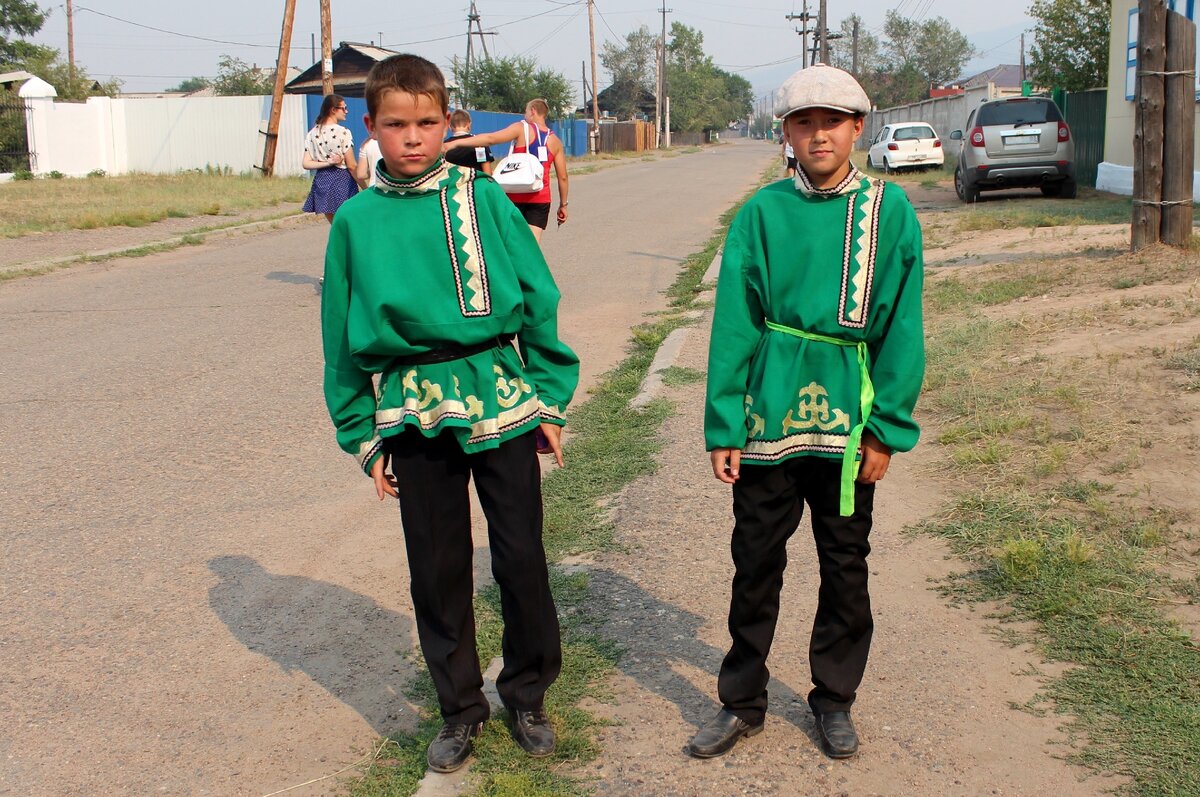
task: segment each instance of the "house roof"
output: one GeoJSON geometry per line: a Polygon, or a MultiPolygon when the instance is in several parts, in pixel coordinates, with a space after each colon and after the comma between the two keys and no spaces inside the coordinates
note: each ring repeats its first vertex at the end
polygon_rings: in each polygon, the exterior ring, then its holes
{"type": "MultiPolygon", "coordinates": [[[[341,42],[332,54],[334,92],[349,97],[362,97],[367,73],[373,65],[400,52],[368,44],[353,42],[341,42]]],[[[320,60],[289,80],[285,87],[285,92],[291,94],[324,94],[320,60]]],[[[455,88],[451,81],[447,81],[448,90],[455,88]]]]}
{"type": "Polygon", "coordinates": [[[985,86],[989,83],[995,84],[997,88],[1020,88],[1022,84],[1021,69],[1019,65],[1001,64],[972,76],[961,78],[953,83],[953,85],[969,88],[979,86],[985,86]]]}

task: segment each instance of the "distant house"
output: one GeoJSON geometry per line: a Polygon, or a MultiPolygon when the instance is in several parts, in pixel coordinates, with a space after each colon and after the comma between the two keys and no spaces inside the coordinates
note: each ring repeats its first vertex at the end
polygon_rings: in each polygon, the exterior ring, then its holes
{"type": "Polygon", "coordinates": [[[930,97],[934,98],[964,94],[968,89],[992,87],[989,98],[1018,95],[1022,93],[1022,73],[1020,65],[1001,64],[974,75],[963,77],[943,86],[931,88],[930,97]]]}
{"type": "MultiPolygon", "coordinates": [[[[656,99],[653,92],[643,89],[635,105],[637,115],[653,120],[656,107],[656,99]]],[[[618,116],[613,96],[615,86],[611,85],[597,93],[597,105],[602,114],[606,116],[618,116]]]]}
{"type": "MultiPolygon", "coordinates": [[[[332,54],[333,92],[346,97],[363,98],[366,75],[374,64],[398,53],[397,51],[362,43],[350,42],[341,42],[332,54]]],[[[289,80],[285,87],[285,94],[324,95],[321,65],[319,61],[289,80]]],[[[452,92],[458,87],[447,79],[447,86],[452,92]]]]}
{"type": "Polygon", "coordinates": [[[13,71],[15,72],[0,73],[0,90],[16,92],[20,97],[56,97],[57,93],[53,86],[35,75],[25,71],[13,71]]]}
{"type": "MultiPolygon", "coordinates": [[[[1110,35],[1107,119],[1103,161],[1098,167],[1097,188],[1124,195],[1133,195],[1133,185],[1136,71],[1137,67],[1138,0],[1112,0],[1112,13],[1110,35]]],[[[1166,0],[1167,7],[1195,21],[1200,17],[1200,4],[1192,0],[1166,0]]],[[[1196,171],[1200,166],[1200,118],[1196,127],[1197,140],[1193,181],[1195,198],[1200,200],[1200,174],[1196,171]]],[[[1200,99],[1200,76],[1197,80],[1197,98],[1200,99]]]]}

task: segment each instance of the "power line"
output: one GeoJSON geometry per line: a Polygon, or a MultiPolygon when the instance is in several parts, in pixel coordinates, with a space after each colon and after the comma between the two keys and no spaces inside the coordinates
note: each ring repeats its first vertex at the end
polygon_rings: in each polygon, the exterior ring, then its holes
{"type": "Polygon", "coordinates": [[[210,42],[245,47],[258,47],[274,49],[277,45],[254,44],[222,40],[178,32],[139,23],[82,6],[76,6],[76,11],[85,11],[120,22],[138,27],[176,36],[210,42]]]}

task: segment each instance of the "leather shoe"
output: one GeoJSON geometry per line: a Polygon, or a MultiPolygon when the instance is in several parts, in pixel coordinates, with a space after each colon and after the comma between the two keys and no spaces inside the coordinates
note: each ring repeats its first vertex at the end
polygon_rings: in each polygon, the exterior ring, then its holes
{"type": "Polygon", "coordinates": [[[512,720],[512,736],[519,746],[531,757],[538,758],[549,756],[555,752],[555,734],[549,719],[544,710],[540,709],[524,711],[509,709],[512,720]]]}
{"type": "Polygon", "coordinates": [[[483,722],[471,724],[456,723],[445,723],[427,750],[427,762],[429,769],[441,773],[454,772],[463,766],[473,751],[473,740],[482,733],[483,722]]]}
{"type": "Polygon", "coordinates": [[[857,733],[848,711],[834,711],[815,715],[816,725],[824,753],[829,757],[835,759],[843,759],[852,757],[857,753],[859,746],[859,741],[857,733]]]}
{"type": "Polygon", "coordinates": [[[763,731],[764,723],[751,725],[726,709],[722,709],[715,717],[695,734],[689,742],[686,749],[689,755],[698,758],[710,758],[722,755],[729,751],[740,738],[753,736],[763,731]]]}

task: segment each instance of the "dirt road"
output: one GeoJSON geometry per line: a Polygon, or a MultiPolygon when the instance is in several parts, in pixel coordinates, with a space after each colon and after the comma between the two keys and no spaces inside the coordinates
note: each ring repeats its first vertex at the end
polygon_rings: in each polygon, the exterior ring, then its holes
{"type": "MultiPolygon", "coordinates": [[[[89,265],[0,285],[0,529],[0,717],[0,795],[266,794],[333,772],[356,760],[378,735],[410,727],[413,709],[404,696],[415,639],[396,507],[375,502],[352,460],[336,450],[321,398],[317,287],[326,229],[312,224],[139,258],[89,265]]],[[[658,292],[673,280],[680,260],[707,240],[720,214],[742,195],[777,151],[767,144],[747,142],[648,163],[635,162],[572,180],[570,224],[545,236],[545,249],[563,290],[562,329],[583,358],[585,385],[620,360],[630,325],[665,303],[658,292]]],[[[330,782],[288,794],[326,793],[330,782]]]]}

